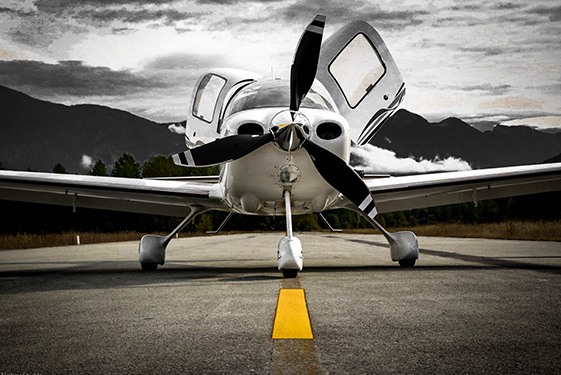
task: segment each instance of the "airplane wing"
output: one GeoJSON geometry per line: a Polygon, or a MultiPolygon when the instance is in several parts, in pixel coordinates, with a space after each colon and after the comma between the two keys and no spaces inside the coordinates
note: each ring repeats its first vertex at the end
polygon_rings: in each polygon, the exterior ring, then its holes
{"type": "Polygon", "coordinates": [[[0,200],[8,200],[61,205],[73,207],[95,208],[109,210],[184,217],[191,211],[190,207],[196,206],[214,209],[227,209],[219,183],[209,183],[197,182],[198,177],[193,181],[183,179],[179,180],[142,179],[93,176],[11,171],[0,171],[0,200]]]}
{"type": "Polygon", "coordinates": [[[455,172],[438,173],[364,180],[373,195],[379,213],[467,202],[476,202],[482,200],[555,191],[561,190],[561,163],[497,168],[455,172]]]}

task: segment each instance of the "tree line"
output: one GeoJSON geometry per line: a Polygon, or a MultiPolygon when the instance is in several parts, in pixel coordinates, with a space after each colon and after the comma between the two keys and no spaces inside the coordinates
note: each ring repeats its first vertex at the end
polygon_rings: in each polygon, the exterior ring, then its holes
{"type": "MultiPolygon", "coordinates": [[[[135,231],[147,233],[171,231],[181,220],[180,218],[79,208],[74,214],[73,208],[29,203],[0,201],[3,220],[0,233],[54,233],[68,231],[85,231],[104,232],[135,231]]],[[[446,223],[450,222],[467,224],[499,222],[513,220],[561,220],[561,192],[548,193],[483,201],[477,203],[466,203],[379,214],[376,219],[385,227],[414,227],[418,225],[446,223]]],[[[159,155],[152,156],[141,164],[130,153],[125,153],[115,161],[110,171],[102,160],[98,160],[89,170],[88,175],[136,178],[170,177],[218,175],[219,167],[187,168],[175,165],[171,156],[167,157],[159,155]]],[[[223,230],[254,231],[283,231],[286,227],[284,215],[274,216],[252,216],[235,214],[223,230]]],[[[369,228],[370,224],[354,212],[347,210],[331,210],[323,213],[326,218],[334,228],[348,229],[355,228],[369,228]]],[[[197,217],[184,231],[203,232],[217,228],[226,217],[226,212],[213,211],[197,217]]],[[[293,223],[294,231],[305,231],[327,229],[316,214],[294,216],[293,223]]],[[[59,163],[53,167],[53,173],[68,173],[63,164],[59,163]]]]}
{"type": "MultiPolygon", "coordinates": [[[[177,166],[173,161],[172,156],[153,155],[141,165],[141,163],[135,160],[134,156],[128,153],[123,153],[123,155],[116,160],[110,172],[108,171],[105,163],[100,159],[96,162],[88,172],[89,175],[100,176],[111,176],[116,177],[139,178],[168,177],[196,176],[207,176],[218,175],[219,171],[219,167],[204,167],[192,168],[177,166]]],[[[53,169],[53,173],[68,174],[67,170],[61,163],[57,163],[53,169]]]]}

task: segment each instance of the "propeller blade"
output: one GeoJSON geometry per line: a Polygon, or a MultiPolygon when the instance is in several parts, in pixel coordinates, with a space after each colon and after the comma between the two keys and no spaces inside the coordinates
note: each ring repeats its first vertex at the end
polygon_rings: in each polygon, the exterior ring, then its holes
{"type": "Polygon", "coordinates": [[[221,164],[238,159],[248,154],[262,146],[274,140],[272,132],[257,136],[253,135],[234,135],[218,139],[214,141],[177,154],[173,155],[174,164],[190,167],[208,166],[221,164]]]}
{"type": "Polygon", "coordinates": [[[309,154],[316,168],[322,177],[333,187],[341,193],[369,217],[373,219],[377,213],[374,201],[367,186],[359,175],[343,160],[336,155],[308,140],[303,145],[309,154]]]}
{"type": "Polygon", "coordinates": [[[316,75],[319,58],[323,33],[326,17],[318,14],[306,28],[301,37],[296,50],[291,68],[290,83],[291,89],[290,110],[294,111],[298,110],[302,101],[310,89],[312,85],[316,75]]]}

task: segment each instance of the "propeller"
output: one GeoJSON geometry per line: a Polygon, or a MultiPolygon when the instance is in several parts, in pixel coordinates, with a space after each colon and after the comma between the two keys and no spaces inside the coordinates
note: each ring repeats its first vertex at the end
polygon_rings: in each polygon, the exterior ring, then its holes
{"type": "Polygon", "coordinates": [[[278,114],[277,131],[258,136],[244,135],[235,135],[222,138],[173,156],[175,163],[190,166],[203,166],[219,164],[239,159],[260,147],[270,142],[274,142],[281,148],[290,152],[302,147],[308,152],[316,168],[320,174],[329,184],[346,197],[364,213],[373,219],[377,212],[372,196],[368,188],[360,176],[343,160],[336,155],[309,140],[303,132],[303,125],[307,120],[303,114],[298,111],[303,100],[311,88],[317,72],[322,40],[326,17],[322,15],[317,15],[306,28],[299,40],[290,71],[290,108],[278,114]]]}

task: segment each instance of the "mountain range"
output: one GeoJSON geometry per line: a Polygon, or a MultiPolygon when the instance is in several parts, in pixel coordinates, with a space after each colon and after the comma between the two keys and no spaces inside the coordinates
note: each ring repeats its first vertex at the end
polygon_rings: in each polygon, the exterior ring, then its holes
{"type": "Polygon", "coordinates": [[[452,117],[437,123],[431,123],[419,115],[403,110],[399,110],[391,117],[370,142],[374,146],[394,151],[397,157],[403,158],[412,157],[418,160],[423,159],[427,160],[442,159],[453,157],[461,159],[469,163],[473,169],[532,164],[554,161],[549,159],[561,156],[561,133],[547,133],[525,126],[506,126],[496,125],[489,131],[480,131],[460,119],[452,117]]]}
{"type": "MultiPolygon", "coordinates": [[[[40,100],[0,85],[0,161],[5,169],[49,171],[59,162],[71,173],[87,173],[89,167],[83,164],[85,159],[95,162],[100,159],[110,168],[124,152],[132,154],[137,161],[144,162],[151,155],[168,155],[185,149],[183,136],[168,130],[169,123],[165,124],[156,123],[124,111],[96,105],[79,105],[69,106],[40,100]]],[[[395,152],[397,157],[430,160],[454,157],[466,161],[473,168],[482,168],[539,163],[558,160],[561,156],[561,133],[546,133],[523,126],[509,127],[497,125],[490,131],[483,132],[456,118],[449,118],[437,123],[431,123],[422,117],[406,110],[399,110],[385,124],[370,143],[375,146],[395,152]]]]}
{"type": "Polygon", "coordinates": [[[56,164],[61,163],[70,173],[87,173],[88,169],[82,166],[84,154],[94,162],[102,159],[109,169],[124,152],[132,154],[137,161],[144,162],[151,154],[166,155],[184,150],[184,139],[182,135],[171,133],[167,128],[169,124],[159,124],[124,111],[96,105],[78,105],[70,106],[39,100],[17,91],[0,86],[0,161],[5,169],[46,171],[50,172],[56,164]]]}

